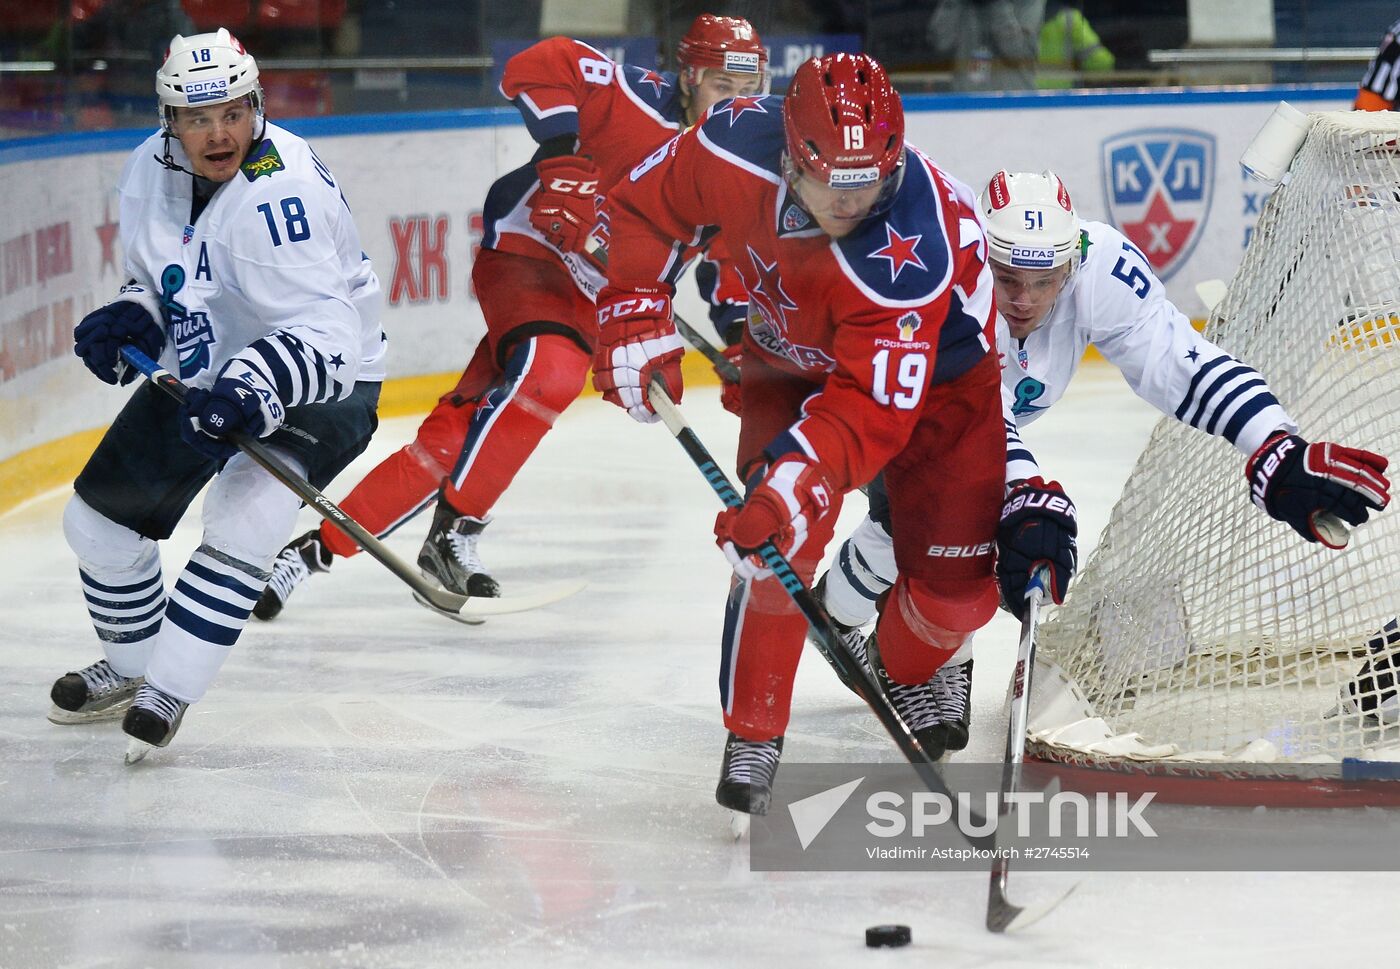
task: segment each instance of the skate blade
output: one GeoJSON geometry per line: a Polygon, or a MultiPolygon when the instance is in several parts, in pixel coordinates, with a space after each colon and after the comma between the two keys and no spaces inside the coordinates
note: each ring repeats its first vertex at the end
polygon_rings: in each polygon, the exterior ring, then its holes
{"type": "Polygon", "coordinates": [[[528,611],[558,602],[575,594],[587,586],[587,580],[573,579],[550,584],[527,592],[496,597],[468,597],[457,610],[443,608],[414,593],[415,600],[432,611],[458,622],[470,625],[481,624],[488,617],[528,611]]]}
{"type": "Polygon", "coordinates": [[[129,702],[116,707],[107,708],[102,710],[83,713],[68,711],[53,705],[47,716],[48,721],[57,725],[76,725],[116,721],[121,720],[129,706],[129,702]]]}
{"type": "Polygon", "coordinates": [[[749,834],[751,826],[751,815],[744,812],[730,810],[729,829],[733,841],[738,842],[749,834]]]}
{"type": "Polygon", "coordinates": [[[135,738],[130,738],[125,755],[125,764],[129,766],[137,763],[143,760],[151,750],[155,749],[153,746],[135,738]]]}

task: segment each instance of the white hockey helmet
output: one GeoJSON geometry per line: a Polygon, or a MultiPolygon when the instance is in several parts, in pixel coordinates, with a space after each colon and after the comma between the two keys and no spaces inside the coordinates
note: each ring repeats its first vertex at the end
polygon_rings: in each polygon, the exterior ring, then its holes
{"type": "Polygon", "coordinates": [[[163,63],[157,72],[156,85],[163,129],[170,135],[175,107],[196,107],[221,103],[251,96],[252,109],[261,117],[263,110],[263,97],[256,61],[226,28],[187,37],[177,35],[171,40],[163,63]]]}
{"type": "Polygon", "coordinates": [[[1024,172],[1010,173],[1003,170],[993,176],[979,199],[992,259],[997,263],[1014,268],[1033,269],[1049,269],[1069,263],[1072,271],[1077,268],[1081,253],[1081,235],[1080,222],[1067,190],[1059,177],[1049,170],[1037,174],[1024,172]]]}

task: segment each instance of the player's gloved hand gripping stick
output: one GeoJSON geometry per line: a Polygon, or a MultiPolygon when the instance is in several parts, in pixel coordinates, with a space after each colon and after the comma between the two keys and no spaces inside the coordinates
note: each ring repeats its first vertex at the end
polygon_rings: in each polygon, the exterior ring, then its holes
{"type": "MultiPolygon", "coordinates": [[[[717,373],[724,381],[738,385],[740,378],[739,370],[731,357],[708,341],[702,334],[691,326],[673,310],[671,319],[681,337],[691,346],[703,355],[714,366],[717,373]]],[[[608,262],[608,250],[595,238],[590,236],[585,245],[585,252],[597,261],[600,266],[606,269],[608,262]]]]}
{"type": "MultiPolygon", "coordinates": [[[[410,587],[419,601],[440,613],[461,622],[478,623],[488,616],[520,611],[544,604],[520,598],[467,597],[435,586],[391,551],[372,534],[292,469],[264,442],[247,434],[235,432],[227,438],[256,463],[298,496],[319,515],[332,523],[410,587]]],[[[153,384],[176,400],[183,402],[189,390],[180,380],[134,346],[126,345],[121,348],[122,357],[149,379],[153,384]]],[[[560,597],[557,590],[549,590],[547,602],[560,597]]]]}

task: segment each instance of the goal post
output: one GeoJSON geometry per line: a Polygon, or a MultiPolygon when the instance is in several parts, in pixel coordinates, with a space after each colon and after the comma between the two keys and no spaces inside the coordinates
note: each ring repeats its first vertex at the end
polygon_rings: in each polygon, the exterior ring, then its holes
{"type": "MultiPolygon", "coordinates": [[[[1043,627],[1028,747],[1039,759],[1120,770],[1189,769],[1195,775],[1248,763],[1284,777],[1293,765],[1310,765],[1305,775],[1362,762],[1400,762],[1400,725],[1339,704],[1339,692],[1365,664],[1387,623],[1400,616],[1400,508],[1391,508],[1352,533],[1342,552],[1309,543],[1250,503],[1242,455],[1228,444],[1167,417],[1156,426],[1090,559],[1070,586],[1067,599],[1043,627]]],[[[1400,114],[1322,111],[1308,116],[1308,131],[1283,183],[1269,198],[1239,269],[1207,322],[1206,337],[1261,372],[1308,440],[1330,440],[1379,452],[1400,466],[1400,114]]]]}

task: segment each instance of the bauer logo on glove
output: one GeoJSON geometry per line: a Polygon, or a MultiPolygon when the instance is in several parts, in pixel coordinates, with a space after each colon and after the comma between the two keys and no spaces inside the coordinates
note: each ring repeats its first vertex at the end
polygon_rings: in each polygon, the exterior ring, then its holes
{"type": "Polygon", "coordinates": [[[1389,482],[1384,473],[1389,460],[1375,453],[1328,442],[1309,443],[1299,436],[1279,430],[1266,440],[1248,461],[1246,468],[1253,503],[1272,517],[1286,523],[1308,541],[1339,549],[1347,544],[1345,530],[1328,521],[1330,516],[1355,527],[1367,521],[1372,511],[1384,510],[1389,500],[1389,482]]]}

